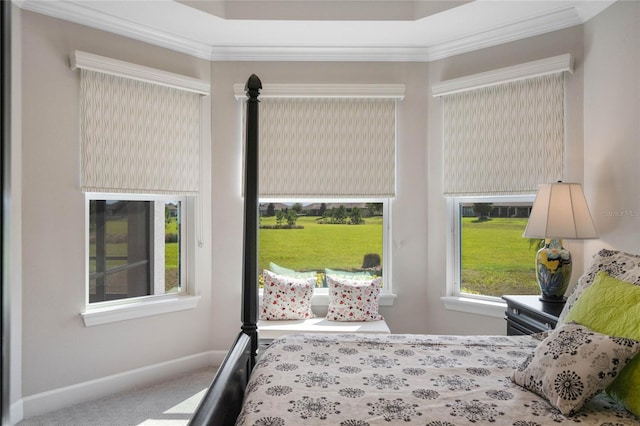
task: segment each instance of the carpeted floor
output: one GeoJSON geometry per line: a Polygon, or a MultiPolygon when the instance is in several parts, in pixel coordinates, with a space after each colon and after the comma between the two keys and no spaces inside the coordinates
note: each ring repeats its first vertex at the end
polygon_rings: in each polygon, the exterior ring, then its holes
{"type": "Polygon", "coordinates": [[[118,394],[108,397],[58,410],[39,416],[28,418],[18,423],[18,426],[177,426],[187,425],[188,421],[211,382],[216,371],[212,368],[192,372],[170,381],[118,394]]]}

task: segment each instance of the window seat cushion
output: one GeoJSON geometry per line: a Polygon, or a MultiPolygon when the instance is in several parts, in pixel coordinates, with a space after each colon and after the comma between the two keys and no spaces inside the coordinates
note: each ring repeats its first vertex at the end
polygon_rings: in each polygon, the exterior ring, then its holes
{"type": "Polygon", "coordinates": [[[308,333],[367,333],[390,334],[390,330],[387,324],[384,320],[372,321],[352,321],[346,322],[330,321],[323,317],[319,318],[310,318],[302,320],[258,320],[258,334],[260,339],[273,339],[287,334],[308,333]]]}

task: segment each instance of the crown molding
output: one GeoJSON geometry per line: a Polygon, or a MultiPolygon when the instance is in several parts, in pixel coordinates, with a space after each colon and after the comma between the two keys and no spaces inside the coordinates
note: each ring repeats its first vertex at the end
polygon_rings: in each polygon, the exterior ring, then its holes
{"type": "MultiPolygon", "coordinates": [[[[65,1],[12,0],[22,9],[54,17],[180,52],[198,58],[214,61],[364,61],[387,62],[427,62],[502,44],[581,24],[610,5],[613,1],[586,2],[568,1],[541,14],[486,30],[470,32],[455,38],[430,42],[419,40],[406,40],[403,45],[359,46],[327,45],[300,45],[298,40],[292,40],[292,44],[276,45],[247,43],[243,44],[221,44],[210,38],[174,26],[171,30],[159,26],[154,27],[137,23],[135,18],[125,19],[110,9],[101,10],[92,6],[93,2],[65,1]]],[[[162,3],[164,12],[170,11],[171,4],[162,3]]],[[[232,22],[226,21],[230,28],[234,28],[232,22]]],[[[233,41],[233,34],[229,34],[229,39],[233,41]]]]}
{"type": "MultiPolygon", "coordinates": [[[[403,100],[405,93],[405,84],[264,84],[260,92],[260,98],[358,98],[385,98],[403,100]]],[[[242,99],[246,98],[245,85],[241,83],[237,83],[233,85],[235,99],[242,99]]]]}
{"type": "Polygon", "coordinates": [[[266,46],[235,46],[231,47],[213,47],[210,60],[215,61],[307,61],[311,62],[318,61],[389,62],[426,62],[430,61],[429,48],[425,47],[413,47],[399,46],[389,47],[385,46],[369,47],[359,47],[337,46],[328,47],[308,46],[280,46],[276,47],[266,46]]]}
{"type": "Polygon", "coordinates": [[[450,41],[440,43],[431,47],[429,51],[429,61],[447,58],[456,55],[499,45],[579,25],[583,23],[573,6],[566,6],[549,13],[480,33],[476,33],[450,41]]]}
{"type": "Polygon", "coordinates": [[[53,1],[12,0],[22,9],[86,26],[169,49],[195,57],[207,60],[211,60],[211,46],[206,43],[201,42],[174,34],[169,33],[163,30],[146,26],[114,16],[106,14],[86,6],[92,4],[89,1],[85,4],[78,2],[53,1]]]}

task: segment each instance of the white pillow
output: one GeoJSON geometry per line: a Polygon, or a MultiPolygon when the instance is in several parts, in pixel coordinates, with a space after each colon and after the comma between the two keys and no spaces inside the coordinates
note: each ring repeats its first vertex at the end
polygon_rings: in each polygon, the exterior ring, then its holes
{"type": "Polygon", "coordinates": [[[315,317],[311,309],[311,300],[316,283],[316,277],[302,278],[295,278],[278,275],[265,269],[263,272],[264,277],[263,294],[260,320],[281,320],[304,319],[315,317]]]}
{"type": "Polygon", "coordinates": [[[576,323],[568,323],[559,327],[553,331],[536,347],[534,351],[512,375],[513,382],[544,397],[564,415],[571,415],[580,409],[589,399],[612,383],[619,373],[640,350],[640,342],[635,340],[604,335],[576,323]]]}
{"type": "Polygon", "coordinates": [[[383,316],[378,313],[378,302],[381,284],[381,277],[369,280],[340,278],[331,275],[327,275],[327,279],[329,290],[329,300],[328,311],[326,319],[333,321],[371,321],[384,320],[383,316]]]}

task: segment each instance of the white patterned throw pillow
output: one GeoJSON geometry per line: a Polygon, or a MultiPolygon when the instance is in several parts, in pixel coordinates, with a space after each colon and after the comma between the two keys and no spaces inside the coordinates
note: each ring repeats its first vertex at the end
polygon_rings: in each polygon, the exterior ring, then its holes
{"type": "Polygon", "coordinates": [[[564,415],[571,415],[581,408],[585,402],[612,383],[619,373],[640,350],[640,342],[635,340],[604,335],[576,323],[568,323],[557,328],[544,339],[522,365],[512,373],[512,379],[515,383],[544,397],[564,415]]]}
{"type": "Polygon", "coordinates": [[[377,278],[368,280],[341,278],[330,275],[326,275],[329,289],[329,304],[326,319],[333,321],[375,321],[385,319],[378,312],[378,302],[381,284],[381,278],[377,278]]]}
{"type": "Polygon", "coordinates": [[[305,319],[315,317],[311,309],[311,301],[316,283],[316,277],[302,278],[295,278],[278,275],[268,270],[263,271],[264,279],[263,294],[260,317],[261,320],[282,320],[305,319]]]}

